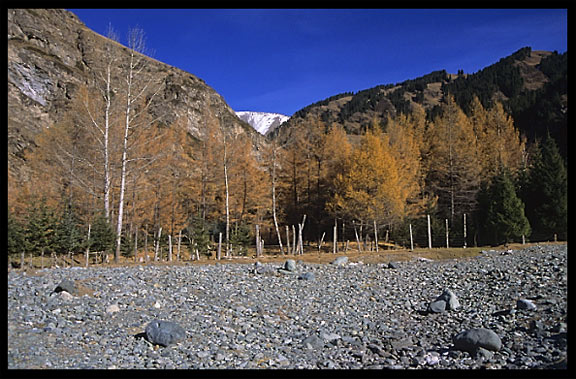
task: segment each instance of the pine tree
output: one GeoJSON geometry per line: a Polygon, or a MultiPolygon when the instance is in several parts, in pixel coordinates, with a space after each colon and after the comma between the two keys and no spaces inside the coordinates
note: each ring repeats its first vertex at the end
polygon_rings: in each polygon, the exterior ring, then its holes
{"type": "Polygon", "coordinates": [[[45,253],[54,251],[57,245],[55,232],[56,220],[53,210],[46,205],[46,200],[43,198],[36,201],[32,200],[29,210],[28,217],[28,223],[25,230],[26,251],[32,254],[37,255],[41,253],[45,253]]]}
{"type": "Polygon", "coordinates": [[[21,253],[25,246],[25,229],[23,224],[9,212],[8,215],[8,223],[7,247],[9,255],[15,255],[21,253]]]}
{"type": "Polygon", "coordinates": [[[80,227],[80,221],[76,213],[72,204],[68,203],[63,209],[58,218],[58,222],[55,226],[55,248],[57,253],[64,254],[71,252],[76,252],[80,250],[84,247],[84,236],[80,227]]]}
{"type": "Polygon", "coordinates": [[[90,244],[90,251],[97,252],[111,252],[114,246],[115,234],[112,228],[107,221],[104,214],[98,214],[95,219],[91,229],[90,244]]]}
{"type": "Polygon", "coordinates": [[[479,218],[485,232],[484,237],[488,242],[495,244],[507,243],[521,238],[530,234],[530,225],[524,213],[524,203],[517,197],[511,175],[507,168],[501,167],[499,172],[493,179],[490,185],[485,185],[479,195],[479,203],[481,211],[479,218]]]}
{"type": "Polygon", "coordinates": [[[529,173],[528,183],[523,189],[522,194],[527,207],[527,215],[533,228],[533,240],[552,240],[555,233],[559,239],[567,239],[567,171],[555,141],[548,133],[540,149],[540,154],[536,155],[534,164],[529,173]]]}

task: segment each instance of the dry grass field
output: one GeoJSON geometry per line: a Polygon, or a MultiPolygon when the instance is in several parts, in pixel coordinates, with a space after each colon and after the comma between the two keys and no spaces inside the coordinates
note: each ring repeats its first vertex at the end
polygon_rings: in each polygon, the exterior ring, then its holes
{"type": "MultiPolygon", "coordinates": [[[[200,260],[190,259],[188,253],[183,253],[182,261],[177,261],[175,252],[172,262],[168,262],[165,253],[162,261],[156,262],[150,261],[146,264],[163,265],[177,265],[220,264],[230,263],[239,264],[253,264],[257,261],[261,263],[276,263],[280,265],[287,259],[299,260],[306,263],[317,263],[326,264],[332,262],[337,256],[348,256],[349,262],[356,263],[361,262],[367,264],[373,264],[412,260],[420,258],[435,260],[466,259],[475,257],[483,250],[491,250],[504,251],[510,249],[520,249],[536,245],[563,244],[567,242],[543,242],[539,243],[512,244],[493,247],[489,246],[461,248],[417,248],[412,251],[405,248],[392,248],[381,245],[378,252],[359,252],[355,243],[350,243],[347,251],[340,245],[340,251],[334,255],[331,244],[324,245],[319,253],[317,246],[305,246],[305,253],[301,255],[286,254],[282,255],[277,247],[266,248],[263,256],[257,258],[254,249],[250,250],[248,256],[234,256],[227,258],[223,257],[219,262],[214,256],[200,255],[200,260]]],[[[32,261],[27,255],[25,265],[28,272],[32,273],[37,269],[50,267],[54,265],[52,259],[48,256],[44,257],[43,263],[40,257],[33,257],[32,261]]],[[[54,263],[60,267],[73,266],[84,266],[84,254],[76,254],[72,260],[60,258],[54,263]]],[[[102,264],[109,267],[141,265],[146,263],[135,262],[133,257],[120,257],[120,264],[113,264],[113,256],[109,256],[109,263],[102,264]]],[[[13,262],[19,264],[19,258],[13,257],[9,263],[13,262]]],[[[153,252],[149,252],[149,256],[153,257],[153,252]]],[[[96,265],[91,261],[90,266],[96,265]]],[[[144,255],[140,252],[139,257],[144,255]]]]}

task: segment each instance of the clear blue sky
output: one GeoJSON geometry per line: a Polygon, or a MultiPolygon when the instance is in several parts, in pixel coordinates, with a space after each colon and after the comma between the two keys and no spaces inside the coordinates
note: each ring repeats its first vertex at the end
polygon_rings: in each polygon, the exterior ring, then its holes
{"type": "Polygon", "coordinates": [[[146,35],[146,44],[154,58],[196,75],[221,94],[232,109],[283,113],[289,115],[309,104],[346,91],[357,91],[383,84],[397,83],[443,69],[455,74],[459,69],[471,74],[528,45],[534,50],[567,51],[567,9],[375,9],[369,10],[347,9],[263,9],[70,9],[90,28],[104,35],[110,23],[124,43],[128,29],[135,27],[143,29],[146,35]]]}

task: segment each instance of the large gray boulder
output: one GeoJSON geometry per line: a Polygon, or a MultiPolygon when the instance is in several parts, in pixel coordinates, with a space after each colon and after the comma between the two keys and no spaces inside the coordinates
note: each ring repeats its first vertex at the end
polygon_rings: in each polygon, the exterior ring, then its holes
{"type": "Polygon", "coordinates": [[[151,343],[164,346],[168,346],[179,342],[185,339],[186,335],[185,330],[178,324],[173,322],[155,319],[148,324],[145,330],[146,338],[151,343]]]}
{"type": "Polygon", "coordinates": [[[491,351],[496,351],[500,350],[502,343],[498,335],[490,329],[482,328],[474,328],[462,332],[453,337],[454,348],[458,350],[467,351],[474,354],[480,348],[482,348],[491,351]]]}

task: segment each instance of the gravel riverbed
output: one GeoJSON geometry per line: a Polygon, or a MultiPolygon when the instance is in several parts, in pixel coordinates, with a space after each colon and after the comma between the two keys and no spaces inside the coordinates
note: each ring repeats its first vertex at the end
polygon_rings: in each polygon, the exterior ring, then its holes
{"type": "Polygon", "coordinates": [[[522,250],[486,251],[474,258],[442,261],[415,260],[380,264],[351,263],[323,264],[297,262],[287,270],[278,270],[284,263],[147,266],[43,269],[32,275],[17,271],[8,272],[8,369],[87,369],[116,368],[121,369],[276,368],[451,369],[499,368],[508,369],[565,369],[567,356],[567,245],[536,245],[522,250]],[[496,351],[481,349],[474,353],[455,349],[453,337],[473,327],[492,330],[501,339],[501,348],[496,351]],[[183,340],[165,347],[149,342],[144,330],[155,319],[179,324],[185,332],[183,340]],[[460,307],[435,313],[429,307],[447,288],[457,296],[460,307]],[[64,279],[76,284],[77,292],[53,292],[64,279]]]}

